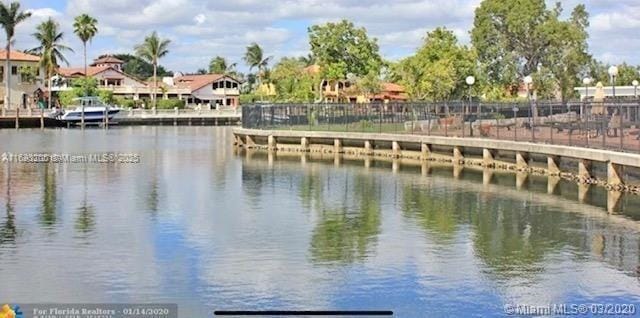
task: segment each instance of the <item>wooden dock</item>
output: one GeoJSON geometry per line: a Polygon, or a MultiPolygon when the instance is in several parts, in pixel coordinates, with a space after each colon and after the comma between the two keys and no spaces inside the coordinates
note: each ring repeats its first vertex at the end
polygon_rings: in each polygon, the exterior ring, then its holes
{"type": "MultiPolygon", "coordinates": [[[[237,125],[241,123],[241,112],[235,109],[213,110],[196,110],[188,109],[180,110],[176,109],[172,110],[158,110],[131,109],[127,110],[123,110],[110,121],[108,125],[206,125],[210,126],[227,125],[237,125]]],[[[33,109],[29,110],[21,110],[17,113],[16,110],[4,110],[0,116],[0,128],[23,128],[70,127],[66,123],[54,118],[50,118],[40,113],[40,109],[33,109]]],[[[79,126],[79,124],[70,126],[73,127],[79,126]]]]}

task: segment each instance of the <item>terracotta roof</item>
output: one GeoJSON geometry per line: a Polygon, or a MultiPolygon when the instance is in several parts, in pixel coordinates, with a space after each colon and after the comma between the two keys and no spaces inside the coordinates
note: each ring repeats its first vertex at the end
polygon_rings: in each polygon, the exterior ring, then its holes
{"type": "MultiPolygon", "coordinates": [[[[84,76],[84,68],[82,67],[78,67],[76,68],[59,68],[58,71],[59,74],[66,77],[79,76],[84,76]]],[[[106,70],[112,68],[109,66],[104,66],[98,67],[94,66],[90,66],[88,67],[87,68],[87,75],[89,76],[93,76],[106,70]]]]}
{"type": "Polygon", "coordinates": [[[394,83],[384,82],[380,84],[382,84],[382,91],[389,92],[396,92],[400,93],[405,92],[405,90],[403,86],[394,83]]]}
{"type": "Polygon", "coordinates": [[[173,80],[176,86],[184,87],[189,88],[193,91],[197,90],[222,78],[226,76],[231,79],[239,82],[239,81],[230,76],[222,74],[204,74],[200,75],[187,75],[178,77],[173,80]]]}
{"type": "Polygon", "coordinates": [[[122,64],[125,62],[113,56],[109,55],[106,56],[102,57],[94,60],[92,64],[91,63],[92,67],[94,65],[107,63],[118,64],[122,64]]]}
{"type": "Polygon", "coordinates": [[[304,70],[305,72],[312,75],[320,73],[321,69],[319,65],[316,64],[305,67],[304,70]]]}
{"type": "MultiPolygon", "coordinates": [[[[21,61],[29,61],[36,62],[40,61],[40,57],[35,55],[34,55],[12,50],[11,52],[10,50],[10,60],[21,61]]],[[[6,50],[0,50],[0,60],[6,60],[6,50]]]]}
{"type": "MultiPolygon", "coordinates": [[[[112,70],[122,75],[123,77],[109,77],[114,78],[120,79],[125,76],[134,80],[142,84],[146,84],[145,82],[131,75],[125,73],[110,66],[87,66],[87,72],[88,76],[94,76],[107,70],[112,70]]],[[[58,74],[65,77],[84,76],[84,67],[79,67],[75,68],[58,68],[58,74]]]]}

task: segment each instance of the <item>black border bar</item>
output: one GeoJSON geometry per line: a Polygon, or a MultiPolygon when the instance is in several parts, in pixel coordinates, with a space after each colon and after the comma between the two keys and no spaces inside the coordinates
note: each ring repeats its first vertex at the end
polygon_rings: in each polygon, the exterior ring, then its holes
{"type": "Polygon", "coordinates": [[[329,310],[325,311],[309,310],[277,310],[255,311],[247,311],[233,310],[229,311],[221,310],[214,311],[214,315],[223,316],[288,316],[295,315],[318,316],[393,316],[393,311],[389,310],[329,310]]]}

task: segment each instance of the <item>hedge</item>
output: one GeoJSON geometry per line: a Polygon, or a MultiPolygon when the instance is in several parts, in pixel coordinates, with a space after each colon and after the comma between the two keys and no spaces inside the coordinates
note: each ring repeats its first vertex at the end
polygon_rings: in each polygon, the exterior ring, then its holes
{"type": "Polygon", "coordinates": [[[174,99],[159,99],[157,102],[157,109],[173,109],[177,107],[179,109],[184,109],[185,107],[185,102],[184,100],[174,99]]]}

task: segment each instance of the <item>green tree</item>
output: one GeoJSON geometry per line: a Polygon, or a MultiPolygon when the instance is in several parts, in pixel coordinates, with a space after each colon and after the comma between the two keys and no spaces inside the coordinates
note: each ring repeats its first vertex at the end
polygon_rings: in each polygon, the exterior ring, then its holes
{"type": "Polygon", "coordinates": [[[246,52],[244,58],[243,58],[249,67],[249,72],[256,67],[258,71],[257,75],[258,83],[262,83],[266,76],[268,64],[272,58],[272,56],[265,57],[262,48],[258,44],[254,42],[246,48],[246,52]]]}
{"type": "Polygon", "coordinates": [[[83,43],[84,69],[84,76],[87,77],[87,43],[95,36],[98,31],[97,26],[97,20],[87,14],[82,14],[74,18],[73,28],[74,26],[74,32],[83,43]]]}
{"type": "Polygon", "coordinates": [[[479,59],[483,64],[486,72],[491,83],[514,87],[518,85],[519,79],[534,72],[541,61],[549,45],[544,27],[549,17],[549,13],[546,9],[544,0],[484,0],[475,12],[474,26],[471,32],[472,45],[477,49],[479,59]]]}
{"type": "Polygon", "coordinates": [[[588,34],[586,29],[589,25],[588,16],[584,5],[579,5],[575,7],[568,21],[561,21],[560,16],[562,12],[562,8],[558,2],[552,11],[545,25],[545,37],[550,44],[547,49],[547,53],[542,57],[542,63],[545,68],[549,69],[555,81],[555,85],[559,92],[563,104],[571,96],[575,94],[573,88],[581,82],[580,76],[584,68],[589,62],[591,58],[587,51],[588,48],[587,43],[588,34]]]}
{"type": "Polygon", "coordinates": [[[625,62],[617,66],[618,68],[618,75],[616,78],[616,85],[625,86],[630,86],[634,80],[640,80],[639,76],[640,74],[640,67],[630,65],[625,62]]]}
{"type": "MultiPolygon", "coordinates": [[[[548,10],[544,0],[484,0],[475,12],[474,27],[471,33],[471,39],[488,80],[491,85],[502,87],[515,95],[523,77],[535,74],[542,66],[551,73],[555,83],[553,89],[559,90],[563,102],[573,94],[573,86],[578,84],[579,73],[583,73],[590,58],[587,52],[587,41],[588,14],[583,4],[574,8],[570,18],[566,21],[561,20],[562,7],[558,2],[552,10],[548,10]]],[[[539,87],[548,83],[538,83],[539,87]]]]}
{"type": "Polygon", "coordinates": [[[271,75],[271,81],[276,85],[277,100],[285,102],[309,102],[314,100],[314,92],[313,87],[318,80],[317,77],[305,71],[306,64],[301,60],[296,58],[284,57],[274,66],[271,75]]]}
{"type": "Polygon", "coordinates": [[[39,46],[31,50],[33,52],[40,55],[40,66],[44,68],[46,76],[48,80],[49,93],[48,100],[48,107],[51,108],[52,104],[51,89],[52,85],[51,84],[53,74],[61,61],[68,65],[69,64],[63,53],[65,51],[69,51],[73,52],[73,50],[69,47],[60,43],[64,37],[64,33],[59,30],[59,24],[51,18],[50,18],[37,26],[37,32],[33,34],[33,35],[40,44],[39,46]]]}
{"type": "MultiPolygon", "coordinates": [[[[153,66],[152,64],[137,56],[129,54],[117,54],[113,56],[123,61],[122,70],[124,72],[140,79],[149,79],[153,77],[153,66]]],[[[158,77],[169,76],[174,74],[170,71],[166,70],[163,66],[157,65],[156,71],[158,77]]],[[[98,57],[101,58],[106,55],[102,55],[98,57]]]]}
{"type": "Polygon", "coordinates": [[[5,107],[10,107],[11,99],[10,81],[11,77],[11,71],[10,56],[11,46],[15,32],[16,26],[31,16],[31,12],[20,11],[20,2],[15,1],[7,5],[3,2],[0,2],[0,24],[4,29],[6,34],[5,61],[5,107]]]}
{"type": "Polygon", "coordinates": [[[136,54],[140,57],[150,62],[153,66],[153,80],[154,84],[153,89],[153,108],[157,107],[157,76],[158,60],[168,54],[168,47],[171,41],[167,39],[161,39],[158,35],[156,31],[153,31],[151,35],[145,37],[143,43],[135,47],[136,54]]]}
{"type": "Polygon", "coordinates": [[[376,38],[370,39],[365,28],[356,28],[353,23],[346,20],[343,20],[337,23],[327,23],[323,25],[315,25],[308,28],[309,38],[309,42],[313,58],[322,68],[324,77],[328,79],[344,79],[349,73],[359,76],[365,76],[370,73],[378,74],[383,64],[376,38]]]}
{"type": "Polygon", "coordinates": [[[235,74],[235,68],[237,64],[233,63],[229,64],[225,58],[220,56],[215,56],[217,57],[212,58],[209,64],[209,73],[218,74],[232,75],[235,74]]]}
{"type": "MultiPolygon", "coordinates": [[[[453,32],[444,28],[439,28],[427,33],[423,44],[414,55],[406,58],[391,66],[391,77],[405,86],[409,95],[413,100],[429,100],[440,101],[455,97],[459,98],[467,94],[468,88],[465,82],[465,78],[470,75],[476,75],[475,51],[459,44],[457,39],[453,32]]],[[[476,86],[481,84],[477,82],[476,86]]]]}
{"type": "Polygon", "coordinates": [[[356,86],[360,93],[362,93],[368,100],[372,96],[381,92],[382,88],[382,83],[377,73],[372,72],[364,76],[356,79],[356,86]]]}

